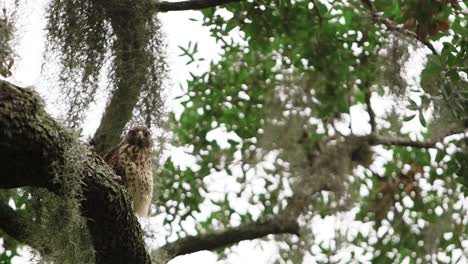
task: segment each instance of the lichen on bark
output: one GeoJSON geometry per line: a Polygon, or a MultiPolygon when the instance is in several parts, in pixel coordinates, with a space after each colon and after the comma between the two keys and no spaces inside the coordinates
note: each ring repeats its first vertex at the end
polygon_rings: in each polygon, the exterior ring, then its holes
{"type": "Polygon", "coordinates": [[[149,263],[150,259],[144,244],[141,227],[133,213],[128,195],[119,184],[112,180],[115,175],[102,159],[87,146],[77,140],[77,136],[64,128],[44,111],[42,103],[34,91],[17,87],[4,81],[0,81],[0,147],[0,164],[8,177],[0,177],[0,188],[26,188],[32,195],[28,204],[34,213],[28,217],[30,226],[28,234],[23,240],[30,241],[41,254],[43,260],[58,263],[88,263],[92,260],[97,263],[149,263]]]}

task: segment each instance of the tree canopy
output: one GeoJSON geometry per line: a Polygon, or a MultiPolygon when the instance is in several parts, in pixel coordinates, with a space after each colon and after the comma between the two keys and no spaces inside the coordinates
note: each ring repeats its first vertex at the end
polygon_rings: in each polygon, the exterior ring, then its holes
{"type": "MultiPolygon", "coordinates": [[[[374,263],[457,263],[468,260],[468,130],[468,2],[453,0],[364,0],[330,1],[309,0],[283,1],[190,0],[182,2],[74,0],[50,0],[47,16],[48,49],[45,56],[59,61],[58,84],[68,110],[60,124],[44,112],[38,94],[7,83],[14,68],[13,19],[5,13],[0,25],[0,73],[4,78],[0,92],[0,162],[7,172],[0,181],[0,232],[1,238],[0,262],[9,263],[22,245],[28,245],[45,260],[60,263],[111,263],[106,254],[118,252],[113,260],[164,263],[177,256],[204,250],[215,251],[221,258],[229,256],[233,246],[244,240],[262,239],[278,245],[277,263],[348,263],[352,261],[374,263]],[[110,170],[97,156],[118,142],[125,128],[135,123],[143,123],[161,132],[169,141],[157,144],[158,148],[180,148],[195,161],[189,166],[180,166],[172,157],[162,158],[160,149],[155,150],[155,197],[153,215],[164,219],[162,233],[143,235],[123,187],[113,182],[110,170]],[[202,22],[222,49],[220,60],[210,62],[209,70],[200,74],[191,73],[183,96],[174,99],[183,105],[181,114],[165,113],[163,93],[167,73],[166,48],[157,14],[190,9],[202,10],[202,22]],[[86,126],[83,117],[100,89],[110,95],[99,128],[88,143],[71,130],[86,126]],[[333,221],[339,221],[333,237],[327,240],[316,238],[317,231],[333,221]],[[143,238],[153,235],[165,241],[162,246],[143,245],[143,238]],[[122,242],[122,234],[133,234],[127,245],[116,246],[108,240],[122,242]],[[103,231],[98,226],[116,215],[116,223],[103,231]],[[37,142],[23,153],[17,149],[29,142],[37,142]],[[11,103],[11,98],[24,103],[24,109],[11,103]],[[102,211],[91,209],[95,198],[102,211]],[[39,170],[35,178],[29,170],[39,170]],[[19,155],[13,163],[11,155],[19,155]],[[110,77],[103,81],[102,73],[110,77]]],[[[190,64],[199,63],[197,38],[181,47],[181,59],[190,64]]]]}

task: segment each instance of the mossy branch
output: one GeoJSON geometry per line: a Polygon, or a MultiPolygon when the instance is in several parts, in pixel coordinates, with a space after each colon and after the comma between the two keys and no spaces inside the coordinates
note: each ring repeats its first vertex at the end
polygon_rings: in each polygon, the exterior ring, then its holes
{"type": "MultiPolygon", "coordinates": [[[[10,207],[6,204],[0,201],[0,227],[5,233],[14,238],[19,242],[22,243],[28,244],[28,234],[31,229],[28,220],[18,214],[10,207]]],[[[36,245],[30,244],[31,248],[36,248],[36,245]]]]}
{"type": "Polygon", "coordinates": [[[186,1],[173,2],[163,1],[155,1],[155,6],[158,11],[163,12],[174,11],[197,10],[213,7],[226,4],[233,2],[240,2],[243,0],[190,0],[186,1]]]}
{"type": "MultiPolygon", "coordinates": [[[[31,90],[21,88],[4,81],[0,81],[0,166],[2,166],[4,177],[0,177],[0,188],[11,188],[28,186],[33,187],[43,187],[58,195],[65,197],[69,194],[65,192],[67,184],[80,184],[82,197],[80,201],[81,215],[85,218],[94,247],[96,263],[150,263],[150,258],[145,249],[141,228],[132,210],[129,197],[120,185],[112,180],[114,175],[111,170],[100,157],[89,148],[81,145],[73,134],[67,131],[44,111],[40,98],[31,90]],[[65,154],[70,147],[76,147],[78,144],[85,150],[83,154],[86,158],[81,168],[81,182],[75,183],[64,182],[67,177],[60,174],[57,168],[66,168],[65,154]]],[[[28,243],[27,231],[18,229],[25,227],[25,221],[20,221],[15,232],[8,232],[20,241],[28,243]]],[[[9,218],[5,220],[14,220],[14,218],[9,218]]]]}

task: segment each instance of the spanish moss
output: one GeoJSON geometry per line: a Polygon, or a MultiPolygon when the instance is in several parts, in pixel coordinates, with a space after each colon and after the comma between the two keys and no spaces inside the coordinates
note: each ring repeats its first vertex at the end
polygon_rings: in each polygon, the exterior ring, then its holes
{"type": "MultiPolygon", "coordinates": [[[[47,24],[48,38],[47,56],[57,57],[61,64],[59,84],[66,106],[65,123],[70,127],[75,128],[80,127],[86,111],[96,98],[102,78],[103,73],[108,73],[108,85],[105,85],[106,92],[112,96],[114,92],[120,88],[134,89],[137,97],[141,90],[140,98],[148,98],[139,100],[138,109],[149,115],[159,112],[153,110],[162,108],[161,92],[163,79],[166,73],[166,66],[160,25],[151,2],[146,0],[133,1],[123,0],[109,2],[103,1],[53,0],[48,9],[48,20],[47,24]]],[[[159,119],[152,117],[144,117],[148,120],[159,119]]]]}

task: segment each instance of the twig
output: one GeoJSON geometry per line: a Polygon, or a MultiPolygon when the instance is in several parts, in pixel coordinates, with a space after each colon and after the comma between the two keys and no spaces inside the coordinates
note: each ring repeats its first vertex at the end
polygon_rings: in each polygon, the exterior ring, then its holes
{"type": "Polygon", "coordinates": [[[432,44],[427,40],[423,40],[419,38],[415,32],[405,29],[406,28],[399,27],[393,23],[390,19],[380,16],[375,6],[371,0],[362,0],[362,1],[370,10],[372,14],[373,20],[378,23],[384,24],[389,30],[397,32],[404,35],[408,36],[417,40],[423,44],[431,50],[433,54],[438,55],[437,51],[436,50],[432,44]]]}
{"type": "Polygon", "coordinates": [[[319,19],[319,23],[321,27],[322,24],[322,17],[320,13],[319,8],[315,1],[316,0],[312,0],[310,1],[314,4],[314,8],[316,12],[319,19]]]}
{"type": "Polygon", "coordinates": [[[371,134],[375,134],[377,132],[376,127],[375,114],[372,108],[370,98],[371,100],[371,93],[370,88],[368,85],[368,89],[365,94],[365,98],[367,107],[367,109],[370,119],[371,130],[371,134]]]}
{"type": "Polygon", "coordinates": [[[372,134],[368,136],[370,144],[375,145],[399,146],[413,147],[420,148],[434,148],[436,144],[440,142],[445,138],[452,135],[460,134],[464,134],[468,133],[468,131],[464,129],[452,129],[445,134],[434,139],[431,139],[427,141],[413,141],[408,139],[393,137],[389,137],[376,134],[372,134]]]}

